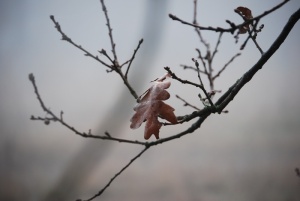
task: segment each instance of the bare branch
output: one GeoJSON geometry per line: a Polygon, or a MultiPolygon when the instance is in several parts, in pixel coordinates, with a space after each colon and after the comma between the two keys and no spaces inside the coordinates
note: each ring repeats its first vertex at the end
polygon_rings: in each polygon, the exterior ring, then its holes
{"type": "MultiPolygon", "coordinates": [[[[103,49],[101,49],[101,51],[98,51],[100,54],[103,54],[104,56],[107,57],[109,60],[113,65],[112,65],[112,69],[115,65],[114,65],[114,61],[110,58],[110,56],[107,54],[106,50],[103,49]]],[[[113,69],[112,70],[113,70],[113,69]]]]}
{"type": "MultiPolygon", "coordinates": [[[[197,71],[197,69],[195,67],[182,64],[180,64],[180,68],[181,66],[185,71],[185,69],[189,69],[192,70],[197,71]]],[[[200,70],[200,73],[206,73],[204,71],[200,70]]]]}
{"type": "Polygon", "coordinates": [[[193,24],[183,20],[172,14],[169,14],[169,17],[173,20],[181,22],[183,24],[191,26],[197,28],[201,30],[206,30],[218,32],[229,32],[233,33],[234,31],[234,29],[230,28],[232,29],[226,29],[219,27],[215,28],[210,26],[206,27],[201,26],[193,24]]]}
{"type": "Polygon", "coordinates": [[[243,23],[240,24],[235,26],[231,26],[231,28],[225,28],[217,27],[215,28],[210,26],[206,27],[196,25],[192,23],[190,23],[179,18],[172,14],[169,14],[169,17],[173,20],[181,22],[183,24],[184,24],[197,28],[201,30],[206,30],[218,32],[227,32],[234,33],[234,31],[254,21],[258,20],[271,13],[278,9],[289,1],[291,0],[284,0],[284,1],[271,9],[266,11],[263,13],[254,18],[248,20],[243,23]]]}
{"type": "MultiPolygon", "coordinates": [[[[185,65],[181,64],[180,67],[181,67],[185,70],[186,69],[193,70],[197,72],[197,68],[196,68],[192,66],[185,65]]],[[[199,72],[205,74],[206,74],[204,71],[199,69],[199,72]]]]}
{"type": "Polygon", "coordinates": [[[177,76],[176,74],[171,71],[169,67],[164,67],[165,70],[170,74],[172,78],[182,83],[183,84],[187,84],[197,87],[201,89],[204,87],[200,85],[187,80],[184,80],[178,77],[177,76]]]}
{"type": "MultiPolygon", "coordinates": [[[[205,49],[209,49],[209,45],[204,39],[202,36],[202,35],[199,29],[195,28],[195,30],[200,39],[201,43],[203,43],[203,45],[207,48],[205,49]]],[[[197,21],[197,0],[194,0],[194,11],[193,24],[198,25],[199,25],[197,21]]]]}
{"type": "Polygon", "coordinates": [[[137,48],[135,49],[133,54],[130,60],[129,59],[129,64],[126,71],[125,76],[126,80],[127,79],[129,70],[134,59],[136,54],[139,49],[141,44],[143,43],[143,39],[141,39],[138,44],[137,48]]]}
{"type": "Polygon", "coordinates": [[[199,64],[197,60],[193,59],[192,59],[194,62],[197,69],[197,72],[200,83],[202,87],[202,91],[203,91],[207,99],[208,100],[211,107],[214,107],[214,105],[210,97],[205,88],[200,75],[199,68],[199,64]]]}
{"type": "MultiPolygon", "coordinates": [[[[245,47],[249,39],[251,38],[254,43],[259,51],[260,51],[261,54],[263,54],[263,51],[259,45],[256,40],[256,36],[258,31],[256,28],[259,22],[259,19],[255,21],[254,25],[253,25],[251,30],[248,29],[247,32],[248,32],[248,36],[247,38],[241,47],[240,50],[243,50],[245,47]],[[255,33],[254,34],[254,35],[251,34],[255,33]]],[[[244,21],[247,21],[248,19],[244,17],[242,13],[236,10],[235,11],[236,13],[244,19],[244,21]]]]}
{"type": "Polygon", "coordinates": [[[176,95],[176,99],[177,98],[182,101],[184,102],[184,106],[188,106],[194,109],[199,111],[200,109],[193,105],[189,103],[178,95],[176,95]]]}
{"type": "Polygon", "coordinates": [[[116,47],[115,49],[116,44],[114,42],[112,33],[112,29],[110,25],[110,21],[108,16],[107,9],[105,5],[104,0],[100,0],[102,7],[103,12],[104,12],[107,24],[106,24],[108,28],[108,31],[111,44],[113,56],[114,56],[114,60],[113,64],[116,66],[120,65],[118,63],[118,61],[116,51],[116,47]]]}
{"type": "Polygon", "coordinates": [[[204,68],[204,73],[208,75],[208,73],[209,73],[207,69],[206,64],[202,55],[200,49],[196,48],[196,50],[198,53],[198,57],[201,61],[204,68]]]}
{"type": "MultiPolygon", "coordinates": [[[[112,63],[112,65],[109,65],[104,62],[97,57],[99,56],[95,56],[83,48],[72,41],[62,30],[59,24],[55,19],[53,15],[49,16],[55,25],[55,27],[57,30],[62,36],[62,40],[66,40],[67,41],[76,47],[84,52],[85,52],[85,56],[89,56],[93,58],[110,69],[106,72],[116,71],[119,74],[123,81],[125,85],[129,90],[133,97],[137,100],[138,96],[135,91],[129,83],[127,79],[122,72],[118,63],[117,58],[115,54],[115,50],[111,31],[109,31],[110,38],[112,43],[114,58],[114,60],[111,59],[103,48],[100,52],[100,53],[106,56],[112,63]]],[[[102,4],[103,8],[104,13],[105,11],[105,16],[107,16],[107,25],[109,29],[110,30],[111,30],[108,17],[107,15],[107,11],[103,0],[100,0],[102,4]]]]}
{"type": "Polygon", "coordinates": [[[86,200],[83,201],[90,201],[96,198],[97,197],[101,196],[103,192],[107,189],[114,180],[124,171],[137,159],[147,150],[151,147],[149,146],[145,146],[145,148],[138,154],[133,158],[130,161],[130,162],[125,165],[120,171],[116,173],[104,187],[96,194],[90,198],[86,200]]]}
{"type": "Polygon", "coordinates": [[[218,51],[218,48],[220,44],[223,33],[222,32],[219,34],[218,41],[217,42],[214,50],[211,57],[211,59],[212,61],[214,57],[218,51]]]}
{"type": "Polygon", "coordinates": [[[138,99],[138,95],[137,94],[131,85],[130,85],[128,80],[124,75],[120,68],[116,68],[116,72],[119,74],[123,81],[125,85],[129,90],[132,96],[136,99],[138,99]]]}
{"type": "MultiPolygon", "coordinates": [[[[51,121],[58,121],[64,126],[68,128],[76,134],[84,137],[99,138],[105,140],[110,140],[142,145],[146,147],[133,158],[119,171],[110,179],[110,181],[96,194],[85,201],[90,201],[102,195],[103,193],[117,177],[121,174],[137,159],[146,151],[151,147],[177,139],[185,135],[192,133],[199,128],[209,115],[217,112],[219,113],[226,112],[225,108],[234,98],[238,93],[264,65],[268,61],[281,45],[284,41],[294,26],[300,18],[300,9],[298,9],[290,18],[280,34],[270,47],[253,66],[222,95],[215,104],[210,100],[211,95],[205,90],[200,76],[199,63],[195,60],[194,60],[198,75],[200,85],[178,77],[171,71],[169,67],[165,67],[165,70],[170,74],[172,78],[184,84],[189,84],[199,88],[204,92],[211,105],[200,110],[199,109],[191,114],[180,117],[178,117],[179,123],[186,122],[198,117],[197,121],[185,130],[172,136],[149,142],[143,142],[120,139],[111,137],[111,135],[106,131],[104,136],[98,136],[92,135],[90,129],[88,134],[80,132],[66,123],[63,119],[63,112],[60,113],[60,116],[55,115],[51,110],[46,107],[38,91],[33,74],[29,74],[29,79],[33,85],[34,91],[42,108],[50,117],[37,117],[31,116],[31,120],[39,120],[43,121],[47,124],[51,121]]],[[[240,27],[253,22],[257,23],[263,17],[279,8],[290,0],[285,0],[270,10],[241,24],[236,26],[232,23],[230,23],[231,29],[216,28],[208,27],[203,27],[186,22],[170,14],[170,18],[181,22],[202,30],[208,30],[220,32],[233,32],[240,27]]],[[[134,57],[139,48],[140,42],[133,55],[128,67],[126,74],[124,76],[118,63],[112,36],[112,30],[110,26],[106,8],[104,4],[104,0],[100,0],[106,17],[112,47],[112,51],[114,55],[113,67],[106,64],[108,68],[115,70],[121,77],[133,96],[137,98],[137,96],[129,84],[127,78],[127,73],[134,57]]],[[[204,63],[205,71],[211,84],[226,68],[240,53],[233,56],[229,62],[225,64],[223,68],[212,78],[212,69],[211,64],[217,50],[222,34],[220,34],[216,47],[212,55],[211,56],[208,48],[206,57],[202,58],[201,54],[199,49],[199,54],[202,59],[201,61],[204,63]],[[209,71],[206,70],[204,59],[206,59],[208,63],[209,71]]],[[[56,29],[62,34],[63,39],[69,42],[86,53],[87,56],[90,56],[97,60],[102,61],[92,55],[75,43],[61,31],[59,24],[55,21],[53,16],[50,17],[55,24],[56,29]]],[[[299,169],[297,168],[296,172],[299,177],[299,169]]],[[[194,0],[195,8],[198,0],[194,0]]],[[[194,16],[196,16],[196,11],[194,11],[194,16]]]]}
{"type": "Polygon", "coordinates": [[[191,120],[199,116],[199,119],[187,129],[175,135],[165,138],[160,139],[149,143],[148,146],[153,146],[167,142],[181,137],[188,134],[192,133],[201,126],[204,121],[210,114],[215,112],[222,113],[222,111],[233,99],[244,85],[249,82],[259,69],[261,69],[268,60],[277,50],[284,41],[294,26],[300,18],[300,9],[298,9],[290,18],[289,20],[278,37],[271,46],[257,62],[251,69],[247,72],[221,96],[215,104],[216,106],[216,110],[211,107],[207,107],[199,111],[196,111],[189,115],[184,116],[179,118],[183,122],[191,120]]]}
{"type": "Polygon", "coordinates": [[[208,112],[208,113],[203,115],[202,117],[198,118],[198,120],[187,129],[186,130],[179,133],[175,135],[168,137],[160,139],[156,141],[151,142],[150,141],[149,146],[153,146],[157,145],[173,140],[180,138],[185,135],[193,133],[193,132],[199,128],[204,121],[211,113],[212,112],[208,112]]]}
{"type": "Polygon", "coordinates": [[[241,53],[238,53],[232,57],[224,66],[215,76],[213,76],[212,80],[214,80],[218,77],[219,77],[222,72],[227,68],[227,66],[233,62],[235,58],[241,55],[241,53]]]}
{"type": "Polygon", "coordinates": [[[98,58],[98,56],[95,56],[85,49],[80,45],[79,45],[72,41],[72,39],[65,34],[62,30],[60,25],[55,19],[53,15],[51,15],[50,18],[52,20],[55,25],[55,27],[57,30],[62,36],[62,40],[64,40],[70,43],[74,46],[79,49],[85,53],[85,56],[88,56],[96,60],[105,66],[111,69],[111,66],[107,64],[103,61],[98,58]]]}
{"type": "Polygon", "coordinates": [[[192,61],[193,61],[195,65],[197,70],[197,74],[200,84],[200,85],[204,87],[204,85],[201,78],[200,73],[199,65],[198,61],[193,58],[192,57],[192,61]]]}
{"type": "Polygon", "coordinates": [[[292,14],[287,23],[283,29],[280,34],[270,47],[261,57],[254,66],[239,79],[235,84],[231,86],[225,94],[221,97],[219,99],[216,103],[218,110],[219,113],[230,103],[237,94],[242,87],[251,80],[253,76],[258,72],[269,59],[274,54],[284,41],[287,37],[290,32],[299,19],[300,17],[300,9],[299,9],[293,14],[292,14]]]}
{"type": "Polygon", "coordinates": [[[31,120],[39,120],[44,121],[45,124],[49,124],[51,120],[52,121],[56,121],[60,123],[76,134],[82,137],[89,138],[93,138],[97,139],[108,140],[126,143],[142,145],[147,145],[147,142],[134,141],[130,140],[123,139],[111,137],[106,134],[105,136],[92,135],[90,131],[87,133],[81,132],[76,129],[65,122],[62,118],[62,111],[60,114],[61,117],[59,117],[53,113],[50,109],[47,108],[42,99],[38,91],[37,84],[36,86],[35,78],[33,74],[29,74],[29,79],[31,82],[34,88],[34,91],[41,106],[44,111],[52,117],[44,118],[31,116],[31,120]]]}

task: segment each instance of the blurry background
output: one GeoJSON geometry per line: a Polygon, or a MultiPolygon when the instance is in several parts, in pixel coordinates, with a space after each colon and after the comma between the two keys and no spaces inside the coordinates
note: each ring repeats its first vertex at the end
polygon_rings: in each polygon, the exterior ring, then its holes
{"type": "MultiPolygon", "coordinates": [[[[58,114],[63,109],[65,121],[82,131],[102,135],[106,130],[113,136],[134,140],[143,140],[143,127],[133,131],[129,127],[135,101],[116,74],[106,72],[106,68],[62,40],[49,17],[53,14],[68,36],[94,54],[103,48],[110,53],[110,46],[105,19],[99,1],[54,0],[45,2],[36,0],[20,1],[11,0],[0,2],[0,190],[0,200],[72,200],[91,197],[106,184],[112,176],[143,148],[135,145],[81,138],[59,124],[52,123],[48,126],[29,119],[31,115],[46,115],[41,109],[28,78],[28,73],[34,73],[44,103],[58,114]]],[[[229,114],[211,115],[194,134],[150,149],[119,177],[112,184],[98,200],[179,200],[202,200],[207,201],[226,200],[300,200],[300,181],[293,170],[300,165],[300,108],[299,77],[300,27],[298,23],[280,48],[264,67],[243,89],[228,107],[229,114]]],[[[193,1],[132,0],[128,1],[112,0],[106,3],[112,26],[118,57],[121,63],[130,58],[140,39],[145,39],[134,61],[128,80],[140,95],[149,87],[149,82],[165,73],[163,67],[168,66],[181,77],[197,81],[197,76],[194,72],[182,70],[180,64],[192,65],[191,58],[197,56],[195,48],[202,48],[194,29],[169,19],[169,12],[191,22],[193,18],[193,1]]],[[[254,16],[278,4],[280,0],[258,1],[209,0],[198,2],[198,21],[202,26],[227,27],[226,18],[237,23],[242,21],[233,11],[238,5],[251,8],[254,16]]],[[[286,6],[261,20],[265,27],[256,40],[266,51],[278,35],[291,14],[300,7],[299,1],[292,0],[286,6]]],[[[259,59],[260,54],[251,41],[242,53],[215,83],[215,88],[225,91],[248,69],[259,59]]],[[[198,91],[192,87],[181,85],[174,80],[170,89],[171,97],[168,101],[176,110],[176,115],[183,115],[194,110],[182,106],[182,102],[175,98],[175,93],[201,108],[197,97],[198,91]]],[[[245,36],[240,36],[240,43],[236,45],[232,36],[225,34],[213,64],[216,72],[237,52],[245,36]]],[[[164,137],[178,133],[191,124],[162,128],[160,136],[164,137]]],[[[203,36],[214,48],[218,34],[202,31],[203,36]]]]}

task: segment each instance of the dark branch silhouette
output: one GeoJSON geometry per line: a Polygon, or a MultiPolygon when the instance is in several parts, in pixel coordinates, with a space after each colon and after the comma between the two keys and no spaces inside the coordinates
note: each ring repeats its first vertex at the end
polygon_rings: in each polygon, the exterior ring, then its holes
{"type": "Polygon", "coordinates": [[[240,28],[246,25],[262,18],[278,9],[291,0],[284,0],[284,1],[271,9],[259,15],[258,16],[248,20],[243,23],[236,25],[233,23],[227,20],[226,22],[230,24],[231,26],[231,28],[225,28],[217,27],[215,28],[210,26],[206,27],[196,25],[192,23],[190,23],[179,18],[172,14],[169,14],[169,17],[173,20],[181,22],[183,24],[191,26],[197,28],[201,30],[205,30],[219,32],[226,32],[233,33],[240,28]]]}
{"type": "MultiPolygon", "coordinates": [[[[286,0],[269,10],[256,17],[249,19],[243,17],[244,23],[237,25],[227,20],[232,28],[218,28],[198,26],[197,18],[197,0],[194,0],[194,16],[193,23],[186,22],[171,14],[168,16],[172,19],[187,25],[194,27],[202,45],[206,48],[206,56],[203,56],[199,48],[196,49],[203,68],[202,70],[197,60],[192,58],[195,67],[187,65],[181,65],[186,69],[191,69],[196,71],[199,80],[199,84],[183,79],[178,76],[168,67],[164,68],[170,75],[174,79],[183,84],[187,84],[199,88],[205,96],[203,99],[200,93],[198,95],[204,106],[202,109],[194,106],[184,99],[177,95],[177,98],[184,102],[184,106],[189,106],[196,110],[190,114],[177,117],[178,123],[163,123],[163,125],[167,125],[182,124],[196,118],[197,119],[191,126],[180,132],[169,137],[164,138],[149,142],[136,141],[112,137],[110,133],[106,131],[103,135],[93,135],[91,131],[85,132],[81,132],[70,125],[63,119],[63,111],[58,115],[52,112],[45,104],[40,94],[33,73],[29,74],[29,79],[32,84],[39,103],[42,109],[48,117],[31,116],[31,120],[43,121],[47,126],[52,122],[58,122],[70,130],[75,134],[85,138],[92,138],[145,146],[136,156],[135,156],[110,179],[104,187],[100,189],[97,193],[85,201],[90,201],[102,195],[103,193],[119,175],[123,173],[131,164],[150,148],[182,137],[199,129],[203,122],[212,114],[218,113],[219,114],[229,112],[225,109],[238,93],[264,65],[273,55],[285,40],[294,26],[300,18],[300,9],[290,16],[288,21],[279,35],[267,51],[263,52],[256,41],[256,34],[261,31],[262,27],[257,29],[258,22],[265,16],[275,11],[290,0],[286,0]],[[228,32],[232,33],[250,23],[254,26],[248,32],[248,36],[240,49],[244,49],[249,39],[251,39],[262,54],[258,61],[233,84],[217,101],[213,102],[213,95],[219,91],[214,89],[214,82],[222,73],[241,53],[236,53],[214,76],[212,62],[216,55],[220,46],[223,33],[228,32]],[[207,30],[220,32],[215,47],[211,53],[210,44],[202,36],[200,30],[207,30]],[[210,91],[207,90],[202,81],[201,75],[205,75],[209,82],[210,87],[210,91]]],[[[144,39],[140,40],[130,59],[126,61],[120,66],[115,47],[116,45],[113,39],[112,30],[104,0],[100,0],[107,24],[112,51],[112,57],[103,49],[99,52],[109,60],[110,64],[103,61],[96,56],[92,54],[81,46],[71,40],[62,30],[59,23],[55,20],[54,16],[50,16],[57,30],[61,35],[63,40],[68,42],[85,53],[85,56],[91,57],[109,69],[108,72],[116,72],[121,78],[133,97],[138,100],[139,97],[131,86],[128,81],[128,74],[132,63],[144,39]],[[127,66],[125,73],[121,70],[126,64],[127,66]]],[[[298,176],[299,170],[295,169],[298,176]]]]}

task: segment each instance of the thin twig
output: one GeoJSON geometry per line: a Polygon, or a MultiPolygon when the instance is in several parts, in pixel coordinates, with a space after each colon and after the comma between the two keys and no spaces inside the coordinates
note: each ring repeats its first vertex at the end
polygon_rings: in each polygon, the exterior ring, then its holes
{"type": "Polygon", "coordinates": [[[204,88],[204,87],[200,74],[199,64],[198,61],[193,58],[192,59],[192,60],[194,63],[197,69],[197,75],[201,86],[204,88]]]}
{"type": "Polygon", "coordinates": [[[186,130],[179,133],[175,135],[169,136],[171,137],[162,138],[156,141],[151,142],[150,141],[149,146],[153,146],[165,143],[169,141],[177,139],[188,134],[190,134],[192,133],[199,128],[204,121],[211,113],[212,112],[208,112],[208,113],[199,118],[198,119],[198,120],[187,129],[186,130]]]}
{"type": "MultiPolygon", "coordinates": [[[[180,68],[181,66],[185,71],[185,69],[189,69],[192,70],[197,71],[197,67],[196,69],[195,67],[182,64],[180,64],[180,68]]],[[[204,71],[200,70],[201,73],[204,73],[204,71]]]]}
{"type": "Polygon", "coordinates": [[[177,77],[177,75],[171,71],[169,67],[164,67],[165,70],[170,74],[172,78],[182,83],[183,84],[187,84],[197,87],[201,89],[204,87],[200,85],[190,81],[181,79],[182,78],[177,77]]]}
{"type": "MultiPolygon", "coordinates": [[[[97,57],[99,56],[95,56],[83,48],[72,41],[62,30],[59,24],[55,19],[53,15],[50,16],[51,19],[54,23],[57,30],[62,36],[62,40],[68,41],[70,43],[76,47],[84,52],[85,52],[85,56],[89,56],[93,58],[110,69],[108,72],[115,71],[119,74],[123,81],[126,87],[127,87],[134,98],[137,99],[138,97],[137,93],[135,91],[129,83],[120,69],[120,67],[117,60],[117,57],[114,56],[114,60],[112,64],[113,65],[109,65],[104,62],[97,57]]],[[[103,49],[99,52],[107,56],[110,61],[112,61],[112,59],[107,55],[105,50],[103,49]]],[[[111,39],[112,43],[113,43],[112,37],[111,39]]],[[[107,11],[106,14],[104,15],[107,15],[107,11]]],[[[110,24],[109,27],[110,29],[110,24]]],[[[102,0],[101,1],[102,3],[102,0]]],[[[111,35],[111,32],[110,33],[111,35]]]]}
{"type": "Polygon", "coordinates": [[[198,53],[198,57],[201,61],[204,68],[204,73],[208,75],[208,71],[206,65],[206,64],[203,57],[202,56],[200,49],[196,48],[196,50],[198,53]]]}
{"type": "Polygon", "coordinates": [[[102,7],[103,12],[104,12],[107,24],[106,24],[108,28],[108,31],[111,44],[113,56],[114,56],[114,65],[117,66],[119,65],[118,62],[116,51],[116,47],[115,49],[116,44],[114,42],[112,33],[112,29],[110,25],[110,20],[108,16],[107,9],[105,5],[104,0],[100,0],[102,7]]]}
{"type": "Polygon", "coordinates": [[[251,38],[253,41],[255,45],[261,54],[265,54],[264,53],[262,49],[257,42],[255,38],[251,37],[251,38]]]}
{"type": "Polygon", "coordinates": [[[109,60],[113,65],[112,69],[114,66],[114,62],[112,58],[111,60],[111,57],[107,54],[106,50],[102,49],[101,51],[97,51],[101,54],[102,54],[109,59],[109,60]]]}
{"type": "Polygon", "coordinates": [[[216,75],[212,77],[212,80],[214,80],[218,77],[219,77],[222,72],[227,68],[227,66],[233,62],[235,58],[241,55],[241,53],[238,53],[232,57],[223,67],[223,69],[222,67],[220,71],[219,69],[219,71],[216,75]]]}
{"type": "MultiPolygon", "coordinates": [[[[257,48],[260,52],[262,54],[264,53],[260,46],[259,45],[256,40],[256,36],[255,38],[252,34],[254,33],[255,35],[257,34],[257,30],[256,28],[259,22],[259,19],[255,21],[254,25],[253,25],[251,30],[248,29],[247,32],[248,32],[248,36],[247,38],[241,47],[240,50],[243,50],[245,47],[249,39],[251,38],[254,43],[255,44],[257,48]]],[[[238,15],[244,19],[244,21],[245,21],[249,20],[243,16],[241,12],[238,12],[236,9],[235,11],[238,15]]]]}
{"type": "MultiPolygon", "coordinates": [[[[102,4],[102,9],[104,13],[106,20],[107,23],[106,24],[108,28],[108,32],[111,44],[113,56],[114,56],[113,65],[111,68],[114,70],[119,74],[123,81],[125,85],[129,90],[132,96],[136,99],[138,98],[138,96],[134,89],[132,87],[129,83],[128,79],[127,78],[127,73],[125,76],[123,73],[120,66],[117,57],[115,45],[116,47],[116,45],[114,42],[111,25],[110,24],[110,18],[109,20],[107,9],[105,5],[104,0],[100,0],[101,6],[102,4]]],[[[126,61],[123,65],[126,63],[127,63],[126,61]]]]}
{"type": "Polygon", "coordinates": [[[111,69],[111,66],[106,63],[98,58],[98,56],[95,56],[85,49],[80,45],[79,45],[72,41],[72,39],[65,34],[62,30],[60,25],[55,19],[53,15],[51,15],[50,18],[52,20],[55,25],[55,27],[57,30],[62,36],[62,40],[64,40],[70,43],[74,46],[79,49],[85,53],[85,56],[87,56],[91,57],[99,62],[105,66],[111,69]]]}
{"type": "Polygon", "coordinates": [[[122,65],[121,63],[120,67],[122,67],[130,62],[130,60],[125,61],[122,65]]]}
{"type": "Polygon", "coordinates": [[[213,90],[214,86],[214,82],[213,84],[211,77],[212,78],[213,69],[212,65],[212,61],[213,61],[211,58],[211,53],[212,52],[208,51],[206,56],[205,59],[207,60],[208,66],[208,78],[210,85],[211,90],[213,90]]]}
{"type": "Polygon", "coordinates": [[[169,17],[173,20],[181,22],[183,24],[191,26],[195,28],[197,28],[201,30],[206,30],[218,32],[231,32],[235,31],[231,28],[232,29],[227,29],[219,27],[217,27],[215,28],[210,26],[206,27],[201,26],[191,23],[188,22],[183,20],[172,14],[169,14],[169,17]]]}
{"type": "Polygon", "coordinates": [[[206,30],[218,32],[225,32],[234,33],[234,31],[248,24],[265,16],[273,12],[278,9],[289,1],[291,0],[284,0],[284,1],[271,9],[266,11],[263,13],[254,18],[248,20],[243,23],[240,24],[235,26],[231,26],[231,28],[211,27],[212,26],[205,27],[196,25],[192,23],[190,23],[179,18],[172,14],[169,14],[169,17],[173,20],[181,22],[183,24],[184,24],[197,28],[201,30],[206,30]]]}
{"type": "Polygon", "coordinates": [[[40,120],[45,122],[43,123],[49,124],[50,121],[56,121],[60,123],[76,134],[82,137],[89,138],[93,138],[97,139],[108,140],[126,143],[142,145],[147,145],[147,142],[134,141],[130,140],[123,139],[111,137],[112,136],[105,136],[93,135],[89,132],[90,133],[81,132],[76,129],[65,122],[62,118],[62,112],[61,115],[60,113],[61,117],[59,117],[53,113],[50,109],[47,108],[42,99],[38,91],[37,84],[36,86],[35,78],[33,74],[29,74],[29,79],[31,82],[34,88],[34,91],[41,106],[44,111],[51,116],[50,118],[46,118],[31,116],[31,120],[40,120]]]}
{"type": "Polygon", "coordinates": [[[210,97],[205,88],[200,75],[199,68],[199,64],[197,60],[193,59],[192,59],[194,62],[197,69],[198,78],[202,87],[202,91],[203,91],[206,97],[209,102],[211,107],[214,107],[214,105],[210,97]]]}
{"type": "Polygon", "coordinates": [[[129,161],[130,162],[126,164],[120,171],[116,173],[104,187],[96,194],[90,198],[83,201],[90,201],[96,198],[97,197],[101,196],[103,192],[107,189],[114,180],[123,172],[137,159],[147,150],[151,147],[149,146],[145,146],[145,147],[142,151],[129,161]]]}
{"type": "MultiPolygon", "coordinates": [[[[186,80],[184,80],[180,78],[174,73],[171,71],[169,67],[164,67],[165,70],[171,75],[172,79],[174,79],[182,83],[183,84],[189,84],[196,87],[200,88],[204,93],[207,98],[208,96],[208,99],[211,105],[211,107],[214,107],[214,105],[210,99],[206,90],[203,85],[200,85],[190,81],[186,80]]],[[[201,81],[201,78],[200,79],[201,81]]],[[[202,81],[201,82],[202,84],[202,81]]]]}
{"type": "Polygon", "coordinates": [[[231,86],[227,92],[222,96],[219,99],[216,103],[216,106],[219,113],[230,103],[244,85],[251,80],[253,76],[258,72],[269,59],[274,54],[284,41],[294,26],[300,18],[300,9],[299,9],[293,14],[292,14],[287,23],[284,27],[280,34],[270,47],[262,56],[251,69],[242,76],[235,84],[231,86]]]}
{"type": "Polygon", "coordinates": [[[123,81],[125,85],[129,90],[132,96],[136,99],[138,99],[138,95],[137,94],[133,88],[130,84],[127,78],[126,79],[123,73],[120,68],[116,68],[116,72],[119,74],[123,81]]]}
{"type": "Polygon", "coordinates": [[[214,50],[211,57],[211,59],[212,61],[214,57],[218,51],[218,48],[221,42],[221,39],[223,34],[222,31],[219,35],[218,40],[217,42],[214,50]]]}
{"type": "Polygon", "coordinates": [[[184,106],[188,106],[195,109],[199,111],[200,109],[193,105],[189,103],[178,95],[175,96],[175,97],[184,102],[184,106]]]}
{"type": "MultiPolygon", "coordinates": [[[[284,41],[294,26],[300,18],[300,9],[298,9],[291,17],[280,34],[268,50],[264,54],[248,72],[247,72],[238,80],[221,96],[215,104],[217,112],[221,113],[224,108],[230,103],[237,94],[242,87],[251,80],[251,79],[263,66],[268,60],[274,54],[284,41]]],[[[199,111],[194,111],[192,114],[181,117],[180,120],[189,121],[199,116],[199,119],[186,130],[175,135],[157,140],[149,143],[148,146],[153,146],[167,142],[176,139],[193,132],[201,126],[204,121],[211,113],[215,112],[212,107],[207,107],[199,111]]]]}
{"type": "Polygon", "coordinates": [[[129,70],[134,59],[136,54],[140,47],[143,42],[143,39],[141,39],[138,44],[137,48],[135,49],[133,54],[130,60],[129,59],[129,64],[126,71],[125,76],[126,80],[127,79],[129,70]]]}
{"type": "MultiPolygon", "coordinates": [[[[199,29],[195,28],[195,30],[201,42],[206,48],[207,49],[209,49],[209,45],[204,39],[202,36],[201,31],[199,29]]],[[[194,0],[194,11],[193,24],[198,25],[199,25],[197,21],[197,0],[194,0]]]]}
{"type": "MultiPolygon", "coordinates": [[[[192,66],[185,65],[181,64],[180,67],[181,67],[185,70],[186,69],[193,70],[197,72],[197,68],[196,68],[192,66]]],[[[204,71],[199,69],[199,72],[205,74],[206,74],[204,71]]]]}
{"type": "Polygon", "coordinates": [[[257,37],[257,33],[261,31],[262,30],[257,30],[256,28],[259,22],[259,20],[257,20],[254,25],[252,29],[251,30],[247,30],[248,34],[248,37],[247,38],[242,45],[241,44],[240,50],[243,50],[245,47],[250,38],[251,38],[257,48],[262,55],[264,53],[262,49],[257,42],[256,37],[257,37]]]}
{"type": "Polygon", "coordinates": [[[221,37],[222,39],[223,32],[220,32],[219,35],[216,45],[212,54],[211,53],[209,49],[207,52],[207,57],[206,55],[208,66],[209,72],[208,70],[207,76],[210,86],[210,90],[214,91],[214,82],[212,76],[213,78],[213,69],[212,65],[213,59],[214,59],[217,52],[218,52],[218,48],[221,42],[221,37]]]}
{"type": "Polygon", "coordinates": [[[253,27],[255,38],[249,30],[248,29],[248,33],[250,36],[255,45],[261,54],[263,55],[264,53],[262,49],[257,42],[256,37],[257,33],[257,29],[256,28],[259,22],[259,20],[257,20],[253,27]]]}

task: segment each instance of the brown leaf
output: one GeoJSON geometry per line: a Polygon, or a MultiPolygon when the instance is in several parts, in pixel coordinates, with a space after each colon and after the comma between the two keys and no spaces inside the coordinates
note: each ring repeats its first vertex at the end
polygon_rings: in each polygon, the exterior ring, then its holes
{"type": "Polygon", "coordinates": [[[158,121],[158,117],[165,119],[173,124],[177,123],[177,119],[174,113],[174,108],[167,104],[162,101],[169,99],[170,94],[165,90],[170,87],[171,83],[167,80],[168,74],[154,81],[152,86],[146,91],[138,104],[134,108],[135,113],[131,119],[131,123],[130,127],[133,129],[139,128],[144,121],[146,121],[144,136],[145,139],[149,139],[152,134],[159,140],[159,131],[162,125],[162,123],[158,121]]]}
{"type": "Polygon", "coordinates": [[[238,11],[239,11],[240,14],[247,19],[252,19],[253,18],[252,13],[250,9],[246,7],[241,7],[241,6],[235,9],[238,11]]]}
{"type": "MultiPolygon", "coordinates": [[[[249,8],[245,7],[240,7],[242,6],[238,7],[234,10],[237,12],[242,16],[243,16],[245,20],[248,20],[253,18],[252,13],[252,12],[249,8]]],[[[250,23],[248,23],[243,26],[239,28],[240,35],[241,34],[242,34],[246,33],[249,29],[250,23]]]]}

